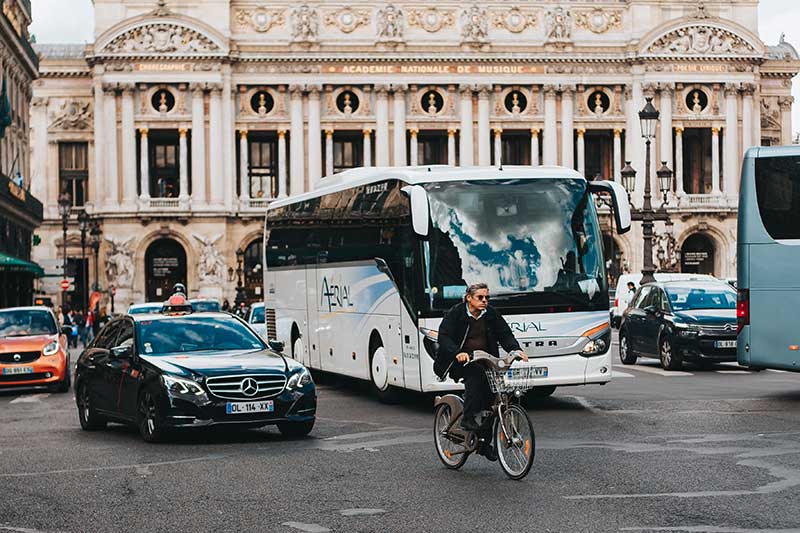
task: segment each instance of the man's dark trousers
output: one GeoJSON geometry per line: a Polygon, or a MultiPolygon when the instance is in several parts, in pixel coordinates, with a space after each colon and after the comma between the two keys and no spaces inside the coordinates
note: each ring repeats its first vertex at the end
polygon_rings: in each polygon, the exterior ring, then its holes
{"type": "Polygon", "coordinates": [[[489,408],[494,395],[489,386],[484,368],[481,364],[469,364],[464,367],[464,374],[463,379],[465,387],[464,402],[464,418],[474,417],[481,411],[489,408]]]}

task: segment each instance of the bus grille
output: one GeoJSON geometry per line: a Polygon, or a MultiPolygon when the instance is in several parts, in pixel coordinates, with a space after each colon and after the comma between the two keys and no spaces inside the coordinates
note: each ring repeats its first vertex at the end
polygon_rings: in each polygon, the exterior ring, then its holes
{"type": "Polygon", "coordinates": [[[265,308],[265,317],[266,327],[267,339],[277,339],[276,314],[274,309],[265,308]]]}
{"type": "Polygon", "coordinates": [[[280,393],[284,389],[286,382],[286,377],[281,374],[263,375],[254,374],[256,375],[242,375],[215,377],[207,378],[206,385],[211,393],[218,398],[236,400],[255,400],[267,398],[275,396],[280,393]],[[250,378],[256,381],[257,385],[257,390],[254,394],[248,395],[245,394],[243,388],[247,386],[250,378]]]}

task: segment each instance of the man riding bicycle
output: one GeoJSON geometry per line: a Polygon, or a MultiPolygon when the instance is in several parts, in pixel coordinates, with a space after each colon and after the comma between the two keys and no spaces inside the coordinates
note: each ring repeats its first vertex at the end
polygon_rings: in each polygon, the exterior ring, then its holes
{"type": "MultiPolygon", "coordinates": [[[[529,359],[521,349],[508,324],[496,310],[489,305],[489,289],[486,283],[478,283],[468,286],[464,300],[450,309],[441,322],[438,333],[439,350],[434,365],[434,370],[441,379],[448,374],[456,381],[463,379],[465,388],[463,417],[460,424],[465,430],[476,431],[480,429],[480,425],[476,419],[476,415],[490,406],[493,398],[484,369],[477,365],[466,365],[474,351],[481,350],[499,358],[499,346],[511,353],[516,351],[524,362],[529,359]]],[[[483,454],[490,458],[496,457],[493,450],[485,449],[483,454]]]]}

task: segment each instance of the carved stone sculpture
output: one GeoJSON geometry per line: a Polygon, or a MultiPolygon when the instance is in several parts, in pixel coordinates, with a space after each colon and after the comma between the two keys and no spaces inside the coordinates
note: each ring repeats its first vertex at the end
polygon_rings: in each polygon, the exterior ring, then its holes
{"type": "Polygon", "coordinates": [[[113,53],[137,53],[141,52],[158,53],[176,52],[191,53],[210,52],[219,51],[219,47],[207,37],[192,29],[174,23],[154,23],[144,25],[130,30],[115,38],[105,47],[105,51],[113,53]]]}
{"type": "Polygon", "coordinates": [[[420,27],[429,33],[435,33],[445,27],[449,27],[454,24],[455,19],[452,11],[444,10],[440,10],[435,7],[421,10],[410,10],[408,21],[410,26],[415,26],[420,27]]]}
{"type": "Polygon", "coordinates": [[[616,10],[610,11],[600,8],[595,8],[590,11],[581,11],[576,13],[575,20],[575,26],[588,29],[594,33],[601,34],[612,28],[620,26],[622,22],[622,10],[616,10]]]}
{"type": "Polygon", "coordinates": [[[379,40],[383,42],[398,42],[403,40],[404,24],[404,15],[401,9],[396,7],[392,3],[377,12],[377,32],[379,40]]]}
{"type": "Polygon", "coordinates": [[[217,285],[224,282],[225,262],[222,256],[215,245],[221,238],[221,234],[213,238],[214,239],[196,234],[193,234],[194,238],[201,244],[201,247],[198,268],[198,274],[201,284],[210,285],[217,285]]]}
{"type": "Polygon", "coordinates": [[[53,119],[50,125],[50,129],[73,130],[78,130],[89,129],[92,123],[92,114],[90,110],[90,103],[84,103],[73,100],[64,102],[59,110],[53,115],[53,119]]]}
{"type": "Polygon", "coordinates": [[[319,16],[316,10],[305,4],[292,10],[291,14],[292,36],[294,42],[303,43],[313,43],[317,41],[319,29],[319,16]]]}
{"type": "Polygon", "coordinates": [[[678,29],[664,35],[651,44],[647,51],[653,54],[671,54],[694,55],[721,54],[752,54],[757,51],[741,37],[727,30],[710,26],[698,25],[678,29]]]}
{"type": "Polygon", "coordinates": [[[463,11],[460,18],[462,27],[461,34],[463,43],[474,44],[482,44],[487,42],[488,36],[488,22],[485,8],[481,9],[478,5],[475,5],[463,11]]]}
{"type": "Polygon", "coordinates": [[[111,249],[106,258],[106,273],[109,284],[119,288],[131,288],[133,283],[134,271],[133,253],[132,246],[135,237],[131,237],[125,240],[118,238],[106,236],[105,239],[111,245],[111,249]]]}
{"type": "Polygon", "coordinates": [[[268,10],[262,7],[259,7],[253,10],[241,9],[236,11],[236,21],[240,28],[245,28],[250,27],[257,32],[262,33],[268,32],[274,26],[279,25],[283,25],[285,21],[284,11],[280,10],[268,10]]]}
{"type": "Polygon", "coordinates": [[[555,42],[567,42],[571,40],[571,35],[573,20],[571,13],[558,6],[552,11],[548,11],[545,16],[546,37],[548,41],[555,42]]]}
{"type": "Polygon", "coordinates": [[[341,31],[345,33],[351,33],[357,29],[360,25],[368,25],[370,22],[370,12],[366,10],[355,10],[348,6],[333,12],[327,13],[324,19],[326,25],[332,27],[336,27],[341,31]]]}

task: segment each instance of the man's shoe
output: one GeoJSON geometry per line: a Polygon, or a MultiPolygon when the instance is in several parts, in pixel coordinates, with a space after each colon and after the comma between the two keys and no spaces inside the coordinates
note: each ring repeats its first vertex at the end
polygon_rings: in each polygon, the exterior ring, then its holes
{"type": "Polygon", "coordinates": [[[498,460],[498,456],[496,451],[494,447],[490,444],[483,441],[479,446],[477,453],[484,456],[488,460],[493,462],[498,460]]]}
{"type": "Polygon", "coordinates": [[[477,422],[474,417],[462,416],[460,423],[460,428],[469,431],[476,431],[481,428],[477,422]]]}

